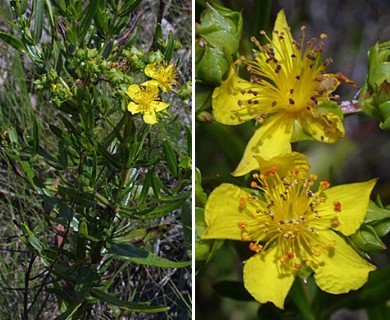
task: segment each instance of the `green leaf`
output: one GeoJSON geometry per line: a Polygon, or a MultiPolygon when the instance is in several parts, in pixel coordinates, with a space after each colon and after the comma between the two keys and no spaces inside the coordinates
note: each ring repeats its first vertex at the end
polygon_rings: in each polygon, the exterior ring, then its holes
{"type": "Polygon", "coordinates": [[[132,262],[144,265],[148,265],[166,268],[180,268],[190,266],[192,261],[185,261],[179,262],[173,261],[157,256],[152,253],[139,248],[131,244],[127,243],[118,242],[113,240],[108,241],[107,250],[109,254],[112,254],[118,258],[132,261],[132,262]]]}
{"type": "Polygon", "coordinates": [[[203,111],[210,111],[211,109],[212,94],[214,89],[214,87],[206,86],[207,85],[202,85],[196,81],[195,86],[196,97],[195,102],[195,112],[197,115],[203,111]]]}
{"type": "Polygon", "coordinates": [[[53,27],[55,26],[55,22],[54,18],[51,4],[50,0],[46,0],[45,2],[46,2],[47,11],[52,28],[53,27]]]}
{"type": "Polygon", "coordinates": [[[66,320],[71,319],[72,315],[77,311],[80,306],[82,302],[83,301],[74,301],[66,310],[66,311],[59,316],[54,319],[57,320],[66,320]]]}
{"type": "Polygon", "coordinates": [[[201,21],[200,27],[196,29],[196,35],[201,37],[212,46],[224,50],[229,57],[238,50],[243,26],[242,16],[240,12],[233,11],[216,3],[211,4],[203,11],[200,19],[201,21]]]}
{"type": "Polygon", "coordinates": [[[186,243],[187,253],[190,258],[192,257],[192,214],[191,205],[189,202],[185,202],[187,203],[184,203],[181,209],[181,221],[183,229],[183,233],[185,242],[186,243]]]}
{"type": "Polygon", "coordinates": [[[119,16],[122,17],[126,16],[130,13],[134,11],[136,8],[141,2],[141,0],[127,0],[129,1],[124,1],[124,3],[122,7],[122,9],[119,16]]]}
{"type": "Polygon", "coordinates": [[[187,126],[185,126],[187,142],[187,153],[190,158],[192,158],[192,131],[191,127],[187,126]]]}
{"type": "Polygon", "coordinates": [[[221,247],[225,240],[201,240],[201,236],[206,228],[206,223],[204,219],[204,208],[195,208],[195,259],[198,265],[196,269],[199,270],[200,266],[210,260],[217,250],[221,247]]]}
{"type": "Polygon", "coordinates": [[[40,256],[42,255],[42,252],[44,249],[45,248],[43,244],[34,234],[27,225],[26,223],[22,223],[21,226],[21,228],[25,237],[26,237],[26,241],[24,241],[27,245],[29,244],[30,245],[29,247],[34,251],[40,256]]]}
{"type": "Polygon", "coordinates": [[[85,192],[61,185],[59,185],[58,188],[58,193],[67,201],[72,203],[73,202],[79,204],[83,206],[93,206],[98,204],[98,202],[94,195],[93,195],[89,193],[85,192]]]}
{"type": "Polygon", "coordinates": [[[196,46],[195,67],[195,75],[197,79],[204,83],[216,86],[222,83],[223,80],[229,69],[232,62],[232,59],[223,52],[223,50],[217,47],[216,48],[212,47],[200,46],[197,42],[196,46]]]}
{"type": "Polygon", "coordinates": [[[367,212],[364,223],[368,223],[376,221],[385,219],[390,218],[390,210],[380,207],[377,205],[371,200],[370,200],[367,212]]]}
{"type": "Polygon", "coordinates": [[[80,16],[82,18],[81,22],[81,26],[78,32],[78,42],[82,44],[84,40],[85,42],[85,37],[88,31],[92,24],[92,20],[97,12],[99,7],[95,2],[96,1],[91,1],[83,12],[80,16]]]}
{"type": "Polygon", "coordinates": [[[379,237],[375,230],[372,226],[368,225],[363,225],[356,233],[351,236],[351,240],[362,250],[367,253],[372,252],[380,252],[387,248],[386,247],[379,237]]]}
{"type": "Polygon", "coordinates": [[[185,193],[180,195],[174,196],[164,199],[165,203],[161,204],[159,204],[155,207],[152,209],[148,209],[137,213],[131,212],[132,217],[136,218],[145,219],[155,219],[163,216],[168,214],[181,207],[185,201],[186,201],[189,196],[189,193],[185,193]]]}
{"type": "Polygon", "coordinates": [[[99,289],[93,288],[91,291],[91,295],[96,298],[100,300],[106,301],[108,303],[119,307],[129,311],[138,312],[153,313],[164,312],[168,310],[169,308],[165,306],[151,306],[147,303],[139,303],[124,301],[117,298],[113,295],[99,289]]]}
{"type": "Polygon", "coordinates": [[[34,117],[33,128],[33,151],[34,153],[38,153],[39,149],[39,129],[37,119],[38,118],[34,117]]]}
{"type": "Polygon", "coordinates": [[[178,174],[177,161],[176,156],[172,148],[170,143],[166,140],[164,138],[163,143],[163,149],[168,166],[171,173],[174,178],[177,178],[178,174]]]}
{"type": "Polygon", "coordinates": [[[195,203],[196,207],[205,207],[205,205],[207,201],[207,195],[204,191],[201,182],[202,184],[202,178],[200,170],[197,168],[195,168],[195,203]]]}
{"type": "Polygon", "coordinates": [[[150,192],[151,181],[153,173],[153,169],[149,169],[147,173],[143,182],[142,189],[138,199],[140,203],[144,203],[146,200],[150,192]]]}
{"type": "Polygon", "coordinates": [[[164,53],[164,57],[165,61],[169,62],[172,58],[173,53],[174,49],[174,36],[172,31],[169,31],[168,39],[167,42],[166,47],[164,53]]]}
{"type": "Polygon", "coordinates": [[[35,3],[35,12],[34,31],[33,35],[34,41],[34,43],[39,43],[42,37],[43,21],[43,16],[44,0],[36,0],[35,3]]]}
{"type": "Polygon", "coordinates": [[[0,39],[1,39],[9,45],[16,49],[17,50],[23,53],[26,53],[26,49],[22,41],[19,39],[11,35],[4,32],[0,31],[0,39]]]}

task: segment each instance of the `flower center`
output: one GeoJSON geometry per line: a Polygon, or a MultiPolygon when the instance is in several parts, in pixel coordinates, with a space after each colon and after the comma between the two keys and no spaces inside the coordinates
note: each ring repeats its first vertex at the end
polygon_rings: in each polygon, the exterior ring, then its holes
{"type": "Polygon", "coordinates": [[[140,108],[146,112],[149,112],[150,107],[152,102],[156,100],[158,97],[158,91],[156,87],[154,86],[141,86],[141,89],[137,93],[133,100],[139,104],[140,108]]]}
{"type": "MultiPolygon", "coordinates": [[[[323,250],[334,248],[335,244],[321,242],[320,232],[329,228],[328,223],[323,220],[317,208],[326,201],[323,190],[329,187],[329,182],[322,181],[317,192],[310,191],[312,186],[318,177],[313,173],[307,179],[298,166],[295,171],[290,171],[286,177],[280,177],[275,168],[264,174],[254,174],[255,181],[252,182],[252,187],[259,189],[264,195],[264,200],[250,195],[240,200],[241,208],[249,209],[252,220],[246,223],[240,221],[238,225],[242,232],[242,241],[251,241],[249,247],[252,251],[259,252],[265,251],[270,247],[276,246],[279,259],[283,266],[299,270],[304,262],[309,268],[316,267],[319,262],[318,258],[323,250]]],[[[331,223],[331,227],[337,227],[339,223],[336,217],[331,223]]],[[[335,206],[335,211],[341,210],[341,206],[339,202],[335,206]]]]}
{"type": "MultiPolygon", "coordinates": [[[[274,31],[273,41],[264,32],[260,32],[270,42],[265,45],[260,45],[259,41],[252,37],[252,40],[258,48],[253,61],[241,57],[241,63],[246,64],[248,70],[251,74],[251,82],[254,87],[238,92],[243,96],[238,102],[239,108],[235,110],[238,117],[240,113],[259,114],[259,120],[264,119],[264,114],[285,111],[293,113],[301,111],[313,112],[319,102],[328,101],[331,93],[337,86],[337,80],[324,74],[325,68],[331,63],[331,59],[327,59],[324,63],[321,63],[322,41],[317,46],[317,39],[313,38],[304,45],[305,33],[302,27],[302,35],[300,43],[292,39],[289,30],[281,31],[274,31]]],[[[323,34],[319,38],[327,37],[323,34]]]]}

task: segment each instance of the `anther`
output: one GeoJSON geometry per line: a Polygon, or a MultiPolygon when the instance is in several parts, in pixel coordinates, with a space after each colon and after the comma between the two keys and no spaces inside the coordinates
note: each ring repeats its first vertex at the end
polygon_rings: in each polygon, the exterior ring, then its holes
{"type": "Polygon", "coordinates": [[[252,242],[252,243],[249,244],[249,248],[250,250],[255,252],[257,253],[261,251],[262,251],[263,247],[262,245],[258,244],[256,244],[252,242]]]}
{"type": "Polygon", "coordinates": [[[237,223],[239,224],[238,225],[239,229],[244,230],[245,230],[246,226],[246,223],[242,221],[237,223]]]}
{"type": "Polygon", "coordinates": [[[240,208],[245,208],[247,198],[246,200],[246,197],[242,197],[239,202],[240,206],[240,208]]]}
{"type": "Polygon", "coordinates": [[[295,103],[295,101],[291,98],[289,98],[289,103],[292,105],[296,104],[295,103]]]}
{"type": "Polygon", "coordinates": [[[334,204],[334,211],[339,212],[341,212],[341,203],[339,201],[335,201],[334,204]]]}
{"type": "Polygon", "coordinates": [[[330,183],[329,182],[325,180],[326,181],[322,181],[320,182],[320,186],[324,189],[326,189],[330,187],[330,183]]]}
{"type": "Polygon", "coordinates": [[[335,219],[331,221],[331,224],[332,228],[335,228],[339,226],[340,224],[340,223],[337,217],[335,219]]]}
{"type": "Polygon", "coordinates": [[[309,60],[314,61],[315,60],[315,56],[312,54],[307,54],[306,56],[309,60]]]}

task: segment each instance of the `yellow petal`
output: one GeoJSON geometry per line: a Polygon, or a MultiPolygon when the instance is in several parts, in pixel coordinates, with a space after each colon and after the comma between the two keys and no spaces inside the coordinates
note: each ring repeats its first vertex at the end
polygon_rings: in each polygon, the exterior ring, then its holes
{"type": "Polygon", "coordinates": [[[153,124],[157,123],[157,120],[156,115],[154,111],[150,111],[152,112],[144,113],[143,118],[144,122],[148,124],[153,124]]]}
{"type": "Polygon", "coordinates": [[[152,78],[156,78],[157,74],[158,76],[158,71],[157,73],[156,67],[157,63],[152,63],[154,64],[149,64],[145,67],[144,72],[148,77],[152,78]]]}
{"type": "Polygon", "coordinates": [[[137,97],[141,91],[140,86],[135,84],[132,85],[131,85],[127,88],[126,92],[129,96],[132,99],[136,101],[137,99],[137,97]]]}
{"type": "Polygon", "coordinates": [[[237,125],[253,118],[261,112],[256,112],[252,109],[245,109],[245,112],[236,113],[235,111],[240,108],[239,103],[240,100],[246,100],[254,97],[252,94],[242,94],[241,91],[253,88],[253,85],[249,82],[238,77],[231,67],[228,77],[221,85],[214,90],[212,97],[212,104],[214,117],[218,122],[229,125],[237,125]]]}
{"type": "MultiPolygon", "coordinates": [[[[224,239],[241,240],[241,230],[238,226],[238,222],[248,222],[252,219],[240,207],[240,199],[246,196],[248,194],[232,184],[222,184],[214,189],[207,201],[205,208],[205,219],[207,227],[205,231],[202,235],[202,239],[224,239]]],[[[252,212],[257,211],[254,208],[252,212]]]]}
{"type": "Polygon", "coordinates": [[[284,10],[280,10],[277,15],[276,21],[275,22],[272,43],[275,48],[275,57],[280,61],[284,60],[283,57],[287,57],[288,58],[292,56],[293,50],[292,37],[290,32],[290,28],[287,22],[284,10]],[[283,38],[286,39],[282,41],[278,38],[282,31],[284,34],[283,38]],[[287,50],[287,53],[281,54],[281,53],[287,50]],[[274,32],[278,30],[278,35],[274,32]]]}
{"type": "Polygon", "coordinates": [[[244,283],[245,287],[254,298],[261,303],[271,302],[275,304],[278,308],[283,309],[285,299],[294,281],[294,277],[291,272],[282,273],[277,265],[280,264],[280,256],[277,255],[277,247],[273,247],[265,252],[261,253],[255,255],[245,262],[243,273],[244,283]]]}
{"type": "Polygon", "coordinates": [[[294,119],[289,113],[280,113],[266,119],[260,128],[256,130],[256,131],[248,143],[244,152],[244,154],[238,166],[232,175],[237,176],[241,176],[246,174],[253,170],[258,169],[258,163],[254,157],[255,155],[259,155],[264,159],[269,159],[291,151],[290,139],[292,134],[294,119]]]}
{"type": "Polygon", "coordinates": [[[143,86],[152,86],[156,88],[157,90],[156,89],[156,94],[158,94],[158,89],[157,89],[160,84],[159,81],[155,80],[149,80],[142,83],[143,86]]]}
{"type": "Polygon", "coordinates": [[[339,236],[335,232],[330,231],[321,233],[321,240],[325,243],[337,243],[332,249],[322,251],[320,256],[318,257],[318,261],[322,261],[317,268],[314,268],[314,277],[317,284],[321,289],[329,293],[336,294],[346,293],[352,290],[356,290],[365,284],[368,278],[368,273],[376,269],[376,267],[361,257],[339,236]]]}
{"type": "Polygon", "coordinates": [[[301,171],[302,169],[304,175],[308,169],[308,161],[305,155],[297,152],[291,152],[289,153],[283,154],[276,157],[270,159],[266,159],[260,156],[254,156],[258,163],[258,167],[261,172],[269,172],[272,168],[276,168],[279,176],[288,177],[288,173],[298,166],[299,166],[301,171]]]}
{"type": "MultiPolygon", "coordinates": [[[[371,192],[377,180],[373,179],[365,182],[347,184],[333,187],[324,191],[326,198],[326,202],[320,204],[318,208],[319,213],[324,221],[334,219],[335,216],[340,224],[334,229],[348,236],[356,232],[356,231],[364,221],[367,211],[371,192]],[[340,211],[335,211],[335,209],[340,209],[340,211]]],[[[332,225],[330,221],[328,225],[332,225]]]]}
{"type": "Polygon", "coordinates": [[[311,136],[317,140],[322,142],[331,143],[335,142],[344,136],[345,132],[343,124],[340,118],[336,115],[331,113],[325,114],[315,112],[307,111],[303,111],[297,114],[297,120],[304,130],[306,132],[311,136]]]}
{"type": "Polygon", "coordinates": [[[128,106],[127,107],[128,111],[132,113],[133,114],[135,114],[141,112],[141,111],[138,104],[137,104],[133,102],[129,102],[128,106]]]}
{"type": "Polygon", "coordinates": [[[169,103],[158,101],[153,101],[150,103],[150,107],[157,112],[158,112],[165,109],[169,107],[169,103]]]}

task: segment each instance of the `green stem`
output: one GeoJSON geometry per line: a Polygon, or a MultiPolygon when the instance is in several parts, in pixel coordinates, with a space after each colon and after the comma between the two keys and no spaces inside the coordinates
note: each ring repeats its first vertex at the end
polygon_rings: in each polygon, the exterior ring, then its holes
{"type": "Polygon", "coordinates": [[[312,311],[311,304],[306,290],[305,289],[303,282],[301,278],[297,277],[292,287],[290,292],[290,296],[292,299],[295,305],[299,311],[302,318],[300,319],[305,320],[314,320],[316,319],[312,311]]]}

